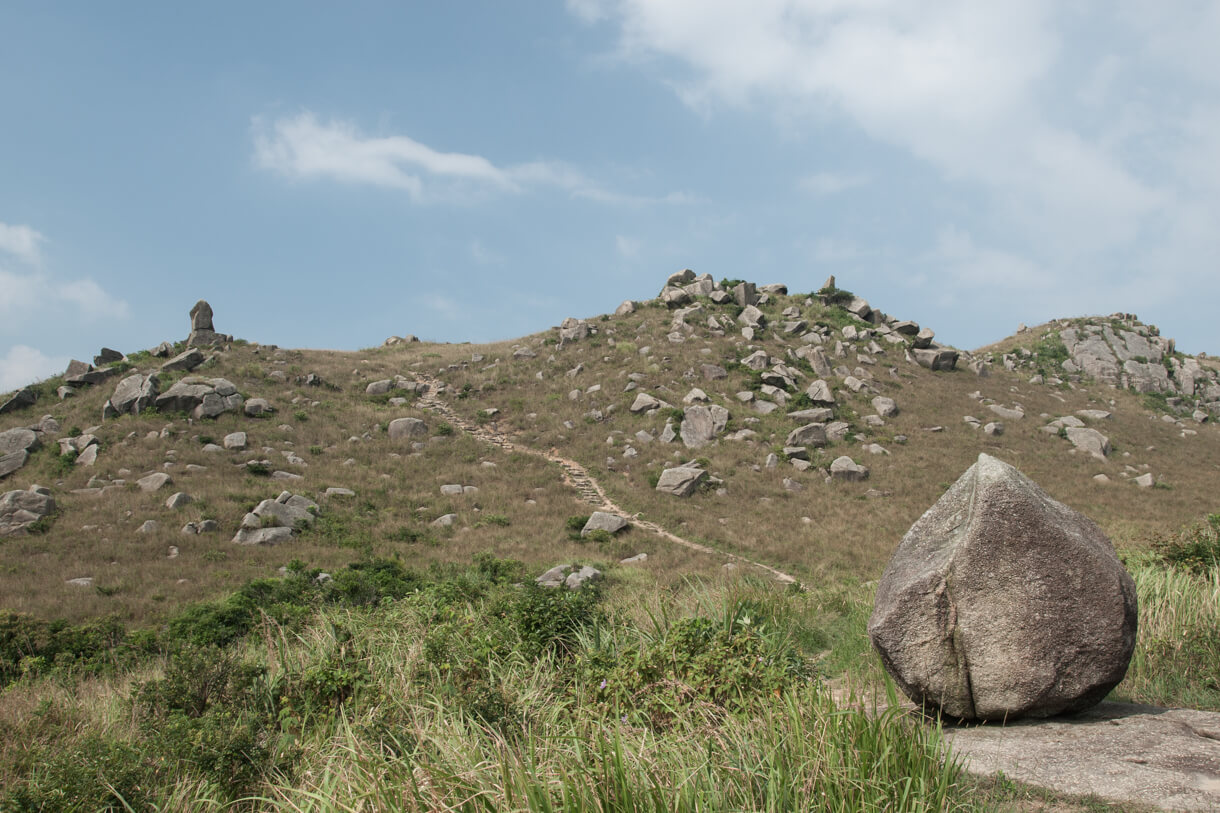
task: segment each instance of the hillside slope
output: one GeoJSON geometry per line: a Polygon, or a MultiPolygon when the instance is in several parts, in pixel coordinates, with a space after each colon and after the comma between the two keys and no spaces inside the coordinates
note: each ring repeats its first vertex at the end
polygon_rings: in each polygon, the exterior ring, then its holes
{"type": "Polygon", "coordinates": [[[872,310],[864,300],[832,286],[806,294],[685,273],[673,276],[659,297],[508,342],[478,346],[397,341],[358,352],[284,350],[213,335],[193,370],[156,371],[166,362],[146,351],[98,367],[119,372],[59,400],[60,377],[35,386],[0,418],[0,431],[36,426],[36,443],[0,489],[48,488],[57,511],[0,542],[0,590],[6,609],[77,618],[114,613],[128,620],[154,618],[180,603],[210,596],[297,559],[330,568],[367,555],[396,556],[412,563],[467,561],[479,550],[520,559],[540,570],[562,561],[590,561],[617,578],[672,583],[692,574],[734,574],[728,557],[698,552],[638,528],[600,542],[580,542],[571,529],[593,510],[567,483],[558,459],[577,461],[621,509],[701,546],[759,561],[808,582],[844,575],[873,579],[910,523],[984,450],[1014,464],[1058,498],[1095,519],[1120,546],[1138,546],[1215,508],[1210,485],[1220,464],[1220,443],[1212,422],[1220,397],[1212,360],[1181,356],[1152,329],[1128,319],[1063,321],[1035,328],[971,354],[937,346],[928,330],[872,310]],[[247,515],[284,491],[317,503],[316,516],[277,544],[237,544],[241,526],[277,523],[247,515]],[[662,470],[693,461],[709,485],[683,498],[655,490],[662,470]],[[531,455],[480,442],[424,406],[423,393],[470,424],[487,426],[531,455]],[[146,492],[136,482],[155,472],[173,481],[146,492]],[[275,412],[248,416],[250,400],[262,398],[275,412]],[[166,396],[191,389],[206,393],[198,403],[166,396]],[[1104,365],[1103,342],[1114,356],[1116,373],[1104,365]],[[642,552],[645,562],[617,564],[642,552]]]}

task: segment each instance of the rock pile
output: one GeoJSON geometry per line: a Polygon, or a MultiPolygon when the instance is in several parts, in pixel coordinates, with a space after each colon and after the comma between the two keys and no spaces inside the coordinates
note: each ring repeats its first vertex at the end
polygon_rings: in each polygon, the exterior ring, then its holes
{"type": "Polygon", "coordinates": [[[908,531],[883,574],[868,627],[871,640],[896,683],[915,702],[960,719],[1009,720],[1023,716],[1042,717],[1082,710],[1098,702],[1123,678],[1135,644],[1137,613],[1135,587],[1105,536],[1089,519],[1051,498],[1012,466],[985,454],[908,531]]]}
{"type": "Polygon", "coordinates": [[[315,502],[305,497],[284,491],[274,499],[268,499],[261,502],[243,518],[242,525],[232,541],[237,544],[250,545],[276,544],[293,536],[297,528],[312,526],[319,508],[315,502]]]}

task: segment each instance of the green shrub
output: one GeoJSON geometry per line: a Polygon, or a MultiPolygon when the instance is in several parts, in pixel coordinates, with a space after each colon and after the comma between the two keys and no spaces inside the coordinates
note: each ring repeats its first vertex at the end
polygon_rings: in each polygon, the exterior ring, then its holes
{"type": "Polygon", "coordinates": [[[0,811],[116,811],[147,810],[153,807],[153,782],[155,771],[150,763],[151,755],[131,745],[95,735],[91,735],[64,750],[47,748],[38,765],[21,785],[0,796],[0,811]]]}
{"type": "Polygon", "coordinates": [[[1207,516],[1204,521],[1184,529],[1174,536],[1160,538],[1153,541],[1153,549],[1162,562],[1170,566],[1198,574],[1204,574],[1220,567],[1220,513],[1212,513],[1207,516]]]}
{"type": "Polygon", "coordinates": [[[573,541],[581,541],[581,532],[591,517],[591,515],[575,515],[567,518],[565,522],[565,528],[568,538],[573,541]]]}
{"type": "Polygon", "coordinates": [[[598,608],[599,592],[596,584],[587,584],[579,590],[551,589],[541,587],[529,581],[512,599],[507,609],[512,628],[518,638],[520,651],[528,657],[536,657],[546,652],[568,654],[574,646],[577,630],[603,618],[598,608]]]}
{"type": "Polygon", "coordinates": [[[451,436],[454,432],[453,426],[446,422],[441,422],[437,424],[435,431],[438,436],[451,436]]]}

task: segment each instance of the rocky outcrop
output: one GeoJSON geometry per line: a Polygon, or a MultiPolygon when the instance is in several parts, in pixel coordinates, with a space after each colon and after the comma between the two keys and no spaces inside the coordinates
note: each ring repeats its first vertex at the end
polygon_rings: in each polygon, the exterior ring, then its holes
{"type": "Polygon", "coordinates": [[[0,405],[0,415],[6,414],[30,407],[36,403],[38,395],[37,391],[31,388],[27,387],[17,391],[0,405]]]}
{"type": "Polygon", "coordinates": [[[156,397],[155,404],[160,412],[187,412],[193,419],[212,418],[224,413],[241,410],[245,401],[232,383],[222,378],[205,379],[196,377],[187,377],[175,383],[164,393],[156,397]]]}
{"type": "Polygon", "coordinates": [[[713,404],[711,405],[693,405],[685,408],[679,434],[686,448],[699,448],[710,443],[724,432],[730,415],[726,408],[713,404]]]}
{"type": "Polygon", "coordinates": [[[305,497],[284,491],[274,499],[263,500],[243,518],[242,525],[232,541],[237,544],[250,545],[276,544],[291,537],[298,529],[311,526],[314,522],[319,508],[315,502],[305,497]]]}
{"type": "Polygon", "coordinates": [[[907,532],[882,576],[867,630],[887,670],[907,695],[917,703],[961,719],[1009,720],[1024,716],[1044,717],[1085,709],[1101,700],[1124,676],[1135,642],[1137,611],[1134,584],[1101,531],[1086,517],[1054,500],[1013,467],[985,454],[907,532]]]}
{"type": "Polygon", "coordinates": [[[34,486],[27,490],[10,491],[0,496],[0,537],[25,535],[29,527],[40,520],[51,515],[55,511],[56,505],[49,489],[38,486],[34,486]]]}
{"type": "Polygon", "coordinates": [[[213,311],[209,303],[204,300],[199,300],[190,310],[191,330],[186,343],[190,347],[198,347],[220,345],[230,343],[233,339],[232,335],[221,334],[215,331],[213,321],[213,311]]]}

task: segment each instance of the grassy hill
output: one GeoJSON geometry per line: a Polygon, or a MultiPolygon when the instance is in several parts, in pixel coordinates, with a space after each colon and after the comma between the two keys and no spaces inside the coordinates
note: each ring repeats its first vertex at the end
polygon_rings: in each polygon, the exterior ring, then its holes
{"type": "MultiPolygon", "coordinates": [[[[1093,518],[1143,573],[1144,641],[1123,696],[1215,706],[1220,690],[1181,677],[1220,658],[1213,645],[1162,645],[1183,630],[1181,621],[1161,626],[1153,591],[1217,597],[1220,581],[1164,565],[1153,545],[1213,511],[1220,434],[1192,417],[1199,401],[1152,396],[1062,372],[1061,322],[1040,326],[958,358],[955,369],[933,371],[915,362],[914,331],[880,314],[867,319],[849,293],[764,291],[761,326],[743,336],[743,309],[726,282],[674,308],[657,299],[490,346],[401,342],[354,352],[291,350],[232,341],[191,372],[160,373],[160,393],[189,376],[229,380],[243,397],[269,400],[275,413],[253,419],[236,410],[208,420],[152,410],[102,420],[104,405],[123,376],[155,371],[162,359],[132,352],[115,378],[58,401],[59,378],[37,384],[35,405],[0,417],[0,432],[52,416],[58,427],[0,489],[49,486],[58,509],[23,535],[0,539],[0,642],[9,686],[0,705],[0,785],[26,789],[5,799],[16,809],[54,809],[53,784],[78,788],[80,809],[114,802],[97,777],[127,777],[146,803],[191,809],[191,799],[262,797],[245,805],[353,809],[790,809],[792,801],[767,781],[824,793],[830,808],[940,809],[1039,798],[1027,789],[976,787],[942,762],[935,734],[882,714],[837,720],[827,687],[883,685],[862,631],[875,581],[903,533],[984,450],[1016,466],[1056,498],[1093,518]],[[231,542],[249,511],[284,490],[316,501],[315,520],[275,546],[231,542]],[[624,512],[704,550],[638,528],[581,539],[578,531],[595,506],[581,500],[560,460],[577,463],[624,512]],[[585,599],[513,586],[568,561],[596,566],[606,577],[585,599]],[[694,389],[730,414],[718,437],[697,449],[663,436],[680,429],[694,389]],[[823,407],[837,440],[805,448],[798,468],[786,459],[789,432],[810,422],[787,413],[823,407]],[[1078,450],[1050,422],[1084,410],[1109,412],[1083,420],[1106,435],[1112,448],[1103,459],[1078,450]],[[662,469],[696,459],[713,483],[684,499],[655,490],[662,469]],[[94,434],[100,451],[90,466],[61,453],[55,438],[94,434]],[[830,478],[830,463],[844,455],[870,470],[861,482],[830,478]],[[775,744],[822,725],[828,736],[791,753],[775,744]],[[392,439],[389,423],[407,417],[424,422],[420,435],[392,439]],[[790,574],[806,589],[783,588],[750,561],[790,574]],[[833,404],[816,403],[805,390],[820,377],[833,392],[833,404]],[[671,794],[683,775],[713,803],[671,794]],[[173,482],[148,493],[135,482],[156,471],[173,482]],[[631,411],[642,392],[666,403],[648,413],[631,411]],[[816,346],[834,370],[820,376],[808,351],[816,346]],[[878,417],[874,397],[893,399],[898,414],[878,417]],[[185,534],[182,526],[211,520],[217,531],[185,534]],[[225,449],[226,435],[246,433],[245,449],[225,449]],[[192,498],[180,508],[165,505],[177,491],[192,498]],[[573,796],[537,776],[561,777],[573,796]]],[[[1204,599],[1189,627],[1205,643],[1218,621],[1204,599]]],[[[1181,539],[1212,541],[1205,527],[1181,539]]]]}

